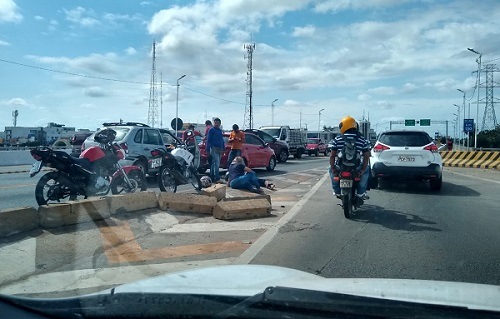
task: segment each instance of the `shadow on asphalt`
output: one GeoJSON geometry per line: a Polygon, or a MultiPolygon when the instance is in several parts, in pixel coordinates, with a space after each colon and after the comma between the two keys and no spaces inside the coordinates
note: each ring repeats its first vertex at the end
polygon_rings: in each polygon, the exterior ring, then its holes
{"type": "Polygon", "coordinates": [[[410,181],[386,181],[382,183],[382,187],[377,188],[377,191],[380,191],[396,193],[419,194],[424,195],[449,196],[470,197],[477,197],[481,195],[480,193],[475,190],[471,188],[443,181],[442,188],[439,192],[435,192],[431,191],[428,182],[410,181]]]}
{"type": "Polygon", "coordinates": [[[428,221],[417,215],[413,214],[407,214],[392,210],[387,210],[382,207],[373,205],[363,205],[361,209],[354,212],[353,216],[350,219],[354,221],[380,225],[384,227],[392,230],[415,231],[434,231],[438,232],[443,230],[432,226],[436,224],[435,222],[428,221]]]}

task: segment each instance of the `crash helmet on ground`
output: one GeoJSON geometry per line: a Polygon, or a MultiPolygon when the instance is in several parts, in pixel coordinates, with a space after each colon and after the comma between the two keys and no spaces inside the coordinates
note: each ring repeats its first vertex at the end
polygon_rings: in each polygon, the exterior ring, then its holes
{"type": "Polygon", "coordinates": [[[212,181],[210,177],[208,176],[202,176],[200,179],[201,186],[204,188],[210,187],[212,185],[212,181]]]}

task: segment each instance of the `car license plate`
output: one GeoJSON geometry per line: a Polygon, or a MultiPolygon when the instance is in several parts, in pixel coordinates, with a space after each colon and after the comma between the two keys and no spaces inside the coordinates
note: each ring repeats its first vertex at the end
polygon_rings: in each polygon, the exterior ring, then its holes
{"type": "Polygon", "coordinates": [[[151,162],[151,168],[156,168],[161,166],[162,162],[162,158],[156,158],[158,159],[153,159],[151,162]]]}
{"type": "Polygon", "coordinates": [[[353,182],[352,180],[344,179],[342,180],[340,180],[340,187],[343,188],[348,188],[352,187],[353,182]]]}
{"type": "Polygon", "coordinates": [[[32,177],[38,173],[41,169],[42,165],[42,162],[40,161],[36,161],[38,162],[33,163],[32,168],[30,170],[30,176],[32,177]]]}
{"type": "Polygon", "coordinates": [[[409,156],[399,156],[398,159],[398,161],[403,162],[415,162],[415,157],[409,156]]]}

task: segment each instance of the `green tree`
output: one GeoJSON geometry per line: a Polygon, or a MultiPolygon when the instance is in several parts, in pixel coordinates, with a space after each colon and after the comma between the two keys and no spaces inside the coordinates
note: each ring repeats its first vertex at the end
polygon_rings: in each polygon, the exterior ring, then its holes
{"type": "Polygon", "coordinates": [[[493,130],[488,130],[480,132],[477,136],[477,146],[480,148],[500,148],[500,125],[499,125],[493,130]]]}

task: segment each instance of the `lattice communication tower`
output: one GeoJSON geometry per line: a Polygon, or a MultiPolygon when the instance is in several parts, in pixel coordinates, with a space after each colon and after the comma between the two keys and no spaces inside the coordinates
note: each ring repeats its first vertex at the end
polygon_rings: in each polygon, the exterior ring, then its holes
{"type": "Polygon", "coordinates": [[[152,65],[150,85],[149,105],[148,110],[148,125],[155,128],[158,121],[159,116],[158,107],[158,95],[156,87],[156,45],[153,41],[152,60],[152,65]]]}
{"type": "Polygon", "coordinates": [[[480,104],[482,100],[485,104],[485,108],[484,113],[481,130],[494,130],[497,126],[497,121],[495,111],[495,103],[498,103],[498,99],[494,97],[494,87],[500,87],[498,83],[494,82],[494,72],[499,72],[500,70],[495,64],[486,64],[484,68],[485,76],[486,77],[485,86],[486,95],[485,98],[480,100],[480,104]]]}
{"type": "Polygon", "coordinates": [[[246,82],[247,86],[246,99],[245,111],[244,120],[244,127],[252,129],[253,127],[253,116],[252,93],[252,84],[253,56],[253,52],[255,49],[255,43],[251,44],[245,44],[244,47],[247,50],[245,58],[248,60],[247,65],[247,73],[246,82]]]}

